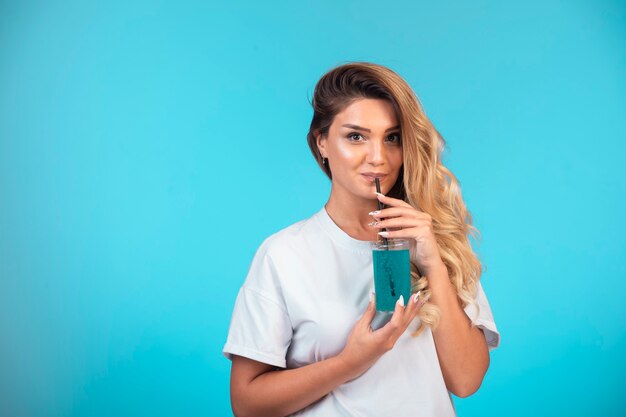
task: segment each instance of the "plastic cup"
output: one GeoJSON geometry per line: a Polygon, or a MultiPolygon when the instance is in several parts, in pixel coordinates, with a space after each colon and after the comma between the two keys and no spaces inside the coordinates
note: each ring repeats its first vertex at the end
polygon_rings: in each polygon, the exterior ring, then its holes
{"type": "Polygon", "coordinates": [[[405,306],[410,299],[411,291],[411,282],[409,248],[409,241],[405,239],[386,239],[386,241],[372,242],[374,282],[376,297],[376,311],[393,311],[400,295],[403,295],[405,306]]]}

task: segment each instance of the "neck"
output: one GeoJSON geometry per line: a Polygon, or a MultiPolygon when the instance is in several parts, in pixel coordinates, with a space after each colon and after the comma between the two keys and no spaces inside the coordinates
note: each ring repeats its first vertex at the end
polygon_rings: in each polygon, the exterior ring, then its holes
{"type": "Polygon", "coordinates": [[[375,219],[367,213],[378,209],[378,201],[372,191],[372,199],[359,197],[340,189],[333,184],[328,202],[326,203],[325,207],[328,214],[338,227],[350,236],[358,240],[376,241],[378,237],[378,230],[368,225],[375,219]]]}

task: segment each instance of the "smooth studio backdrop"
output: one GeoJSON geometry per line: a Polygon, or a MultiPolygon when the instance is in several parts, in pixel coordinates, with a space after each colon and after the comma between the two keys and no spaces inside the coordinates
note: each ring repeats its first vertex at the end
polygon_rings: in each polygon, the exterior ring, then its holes
{"type": "Polygon", "coordinates": [[[502,335],[502,346],[492,353],[491,367],[478,394],[455,402],[459,416],[624,416],[622,385],[626,369],[625,257],[626,5],[618,1],[441,2],[409,1],[359,1],[245,2],[185,1],[24,1],[0,3],[0,416],[229,416],[229,362],[221,354],[235,297],[257,247],[268,235],[319,210],[329,194],[329,183],[311,158],[305,138],[312,114],[308,100],[319,77],[333,66],[350,61],[372,61],[395,69],[411,84],[448,146],[443,160],[459,178],[465,199],[483,239],[474,245],[485,267],[482,279],[502,335]]]}

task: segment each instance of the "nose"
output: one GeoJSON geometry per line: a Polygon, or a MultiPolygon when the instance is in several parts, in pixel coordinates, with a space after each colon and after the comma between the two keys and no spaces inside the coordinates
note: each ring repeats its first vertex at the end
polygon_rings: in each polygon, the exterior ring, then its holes
{"type": "Polygon", "coordinates": [[[385,149],[382,141],[378,140],[372,140],[369,142],[369,146],[367,158],[367,162],[373,166],[379,166],[384,164],[386,156],[385,155],[385,149]]]}

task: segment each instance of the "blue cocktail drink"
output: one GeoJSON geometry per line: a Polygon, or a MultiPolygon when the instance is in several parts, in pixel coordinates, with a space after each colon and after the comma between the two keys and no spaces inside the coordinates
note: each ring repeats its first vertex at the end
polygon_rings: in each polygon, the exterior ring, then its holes
{"type": "Polygon", "coordinates": [[[376,309],[379,311],[393,311],[400,294],[404,297],[405,306],[408,302],[411,294],[411,280],[410,269],[409,246],[408,240],[398,239],[387,239],[386,245],[383,241],[372,243],[374,279],[376,298],[376,309]]]}

